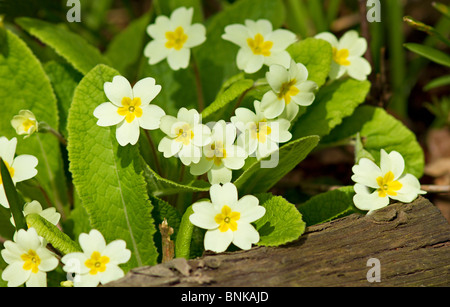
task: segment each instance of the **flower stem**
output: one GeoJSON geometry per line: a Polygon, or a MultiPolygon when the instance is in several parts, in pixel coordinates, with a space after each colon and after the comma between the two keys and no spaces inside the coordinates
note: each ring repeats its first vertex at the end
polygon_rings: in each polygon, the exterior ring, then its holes
{"type": "Polygon", "coordinates": [[[160,176],[163,176],[162,170],[159,159],[156,149],[155,145],[149,131],[144,129],[145,134],[150,145],[154,161],[157,171],[160,176]]]}
{"type": "Polygon", "coordinates": [[[200,113],[203,111],[204,107],[204,102],[203,89],[200,75],[197,63],[193,55],[192,56],[192,65],[194,73],[196,85],[198,102],[198,112],[200,113]]]}

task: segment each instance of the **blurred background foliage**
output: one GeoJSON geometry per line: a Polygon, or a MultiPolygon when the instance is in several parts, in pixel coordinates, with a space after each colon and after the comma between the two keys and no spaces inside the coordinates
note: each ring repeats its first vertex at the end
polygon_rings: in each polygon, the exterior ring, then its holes
{"type": "MultiPolygon", "coordinates": [[[[284,26],[296,33],[300,39],[312,36],[320,32],[329,31],[339,36],[351,29],[356,29],[369,40],[370,51],[365,55],[373,65],[373,72],[370,78],[372,89],[366,103],[382,107],[399,119],[415,133],[425,152],[427,165],[422,183],[446,185],[450,185],[450,105],[449,54],[450,15],[448,11],[449,0],[441,0],[442,4],[431,0],[381,0],[381,22],[368,23],[365,17],[366,0],[278,0],[283,2],[285,6],[284,26]],[[441,62],[427,55],[429,48],[437,50],[444,55],[441,62]]],[[[81,0],[81,22],[67,23],[66,13],[72,6],[66,0],[0,0],[0,13],[6,26],[18,33],[32,48],[35,53],[42,61],[55,57],[54,53],[14,25],[14,18],[26,16],[42,19],[68,28],[82,36],[92,44],[107,54],[113,39],[137,19],[146,15],[150,24],[158,14],[169,15],[173,2],[178,0],[81,0]]],[[[299,173],[293,172],[290,176],[297,180],[329,173],[348,178],[349,167],[345,163],[352,164],[353,160],[346,154],[324,151],[312,156],[301,164],[299,173]]],[[[201,13],[195,15],[196,21],[207,23],[211,15],[223,10],[238,0],[186,0],[181,3],[186,6],[193,6],[201,13]]],[[[128,71],[139,70],[140,56],[128,54],[124,45],[124,60],[128,71]]],[[[449,193],[443,193],[432,199],[450,217],[449,193]]],[[[146,36],[141,43],[142,49],[150,38],[146,36]]]]}

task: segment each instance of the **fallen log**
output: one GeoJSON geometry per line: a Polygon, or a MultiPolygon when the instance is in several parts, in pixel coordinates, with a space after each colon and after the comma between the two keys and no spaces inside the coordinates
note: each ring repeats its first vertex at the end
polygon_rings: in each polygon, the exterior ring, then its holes
{"type": "Polygon", "coordinates": [[[179,258],[154,266],[134,268],[121,279],[110,283],[105,286],[136,287],[174,286],[191,287],[201,286],[240,287],[355,286],[450,286],[450,225],[437,208],[426,199],[422,197],[410,204],[395,203],[368,216],[354,214],[326,223],[309,227],[297,241],[278,247],[255,247],[250,250],[217,254],[208,253],[200,258],[189,260],[179,258]]]}

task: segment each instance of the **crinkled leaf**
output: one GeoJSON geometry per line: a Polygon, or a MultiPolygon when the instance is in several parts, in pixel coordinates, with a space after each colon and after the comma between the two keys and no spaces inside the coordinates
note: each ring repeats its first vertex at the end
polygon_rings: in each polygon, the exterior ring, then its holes
{"type": "Polygon", "coordinates": [[[154,196],[158,197],[176,194],[186,192],[204,192],[209,190],[210,185],[204,181],[199,180],[195,180],[190,184],[182,184],[162,177],[146,164],[143,166],[144,170],[144,174],[148,187],[149,192],[154,196]]]}
{"type": "Polygon", "coordinates": [[[108,64],[108,62],[102,55],[98,49],[91,45],[81,36],[72,32],[61,26],[37,19],[25,17],[16,18],[16,23],[20,25],[27,32],[38,39],[45,44],[51,47],[61,56],[74,66],[77,70],[83,74],[85,74],[91,70],[96,65],[101,63],[108,64]]]}
{"type": "Polygon", "coordinates": [[[127,264],[128,269],[138,266],[155,264],[158,256],[153,240],[153,236],[156,230],[151,213],[153,207],[148,196],[138,146],[129,146],[121,147],[116,140],[115,127],[101,127],[96,124],[97,120],[93,115],[95,108],[100,104],[107,100],[103,88],[104,82],[109,82],[119,73],[106,65],[98,65],[83,78],[75,91],[73,102],[70,109],[68,122],[69,140],[68,148],[70,165],[70,170],[73,175],[73,182],[90,217],[92,226],[102,232],[107,241],[122,239],[126,241],[128,249],[132,250],[132,257],[127,264]]]}
{"type": "Polygon", "coordinates": [[[280,196],[274,196],[269,193],[267,194],[257,195],[260,203],[266,210],[265,215],[254,223],[260,235],[260,240],[257,244],[261,246],[279,246],[296,240],[304,233],[306,226],[305,222],[302,219],[302,214],[296,209],[295,205],[291,204],[287,200],[280,196]]]}
{"type": "Polygon", "coordinates": [[[26,216],[26,221],[29,226],[35,228],[38,235],[42,237],[55,248],[60,251],[64,255],[70,253],[82,251],[79,244],[72,240],[63,232],[57,227],[42,217],[38,214],[30,214],[26,216]]]}
{"type": "Polygon", "coordinates": [[[419,178],[423,175],[424,169],[424,153],[414,133],[410,130],[401,122],[389,114],[383,109],[370,106],[361,106],[355,110],[355,113],[350,117],[346,118],[342,124],[334,129],[331,134],[322,140],[323,145],[332,144],[341,140],[353,137],[359,131],[365,149],[374,157],[377,163],[379,163],[380,155],[380,150],[383,149],[389,152],[394,150],[399,152],[403,157],[405,161],[405,172],[410,173],[419,178]]]}
{"type": "Polygon", "coordinates": [[[319,137],[315,136],[308,136],[288,143],[284,145],[277,151],[267,158],[255,162],[238,177],[234,183],[242,195],[248,194],[261,193],[266,192],[288,173],[293,169],[315,148],[319,141],[319,137]],[[262,163],[266,164],[266,168],[262,168],[262,163]],[[274,163],[267,162],[272,160],[274,163]]]}
{"type": "Polygon", "coordinates": [[[82,75],[68,64],[64,63],[60,63],[55,61],[50,61],[44,64],[44,68],[49,78],[54,90],[57,99],[57,103],[59,114],[59,125],[63,135],[67,137],[67,118],[69,109],[73,98],[73,94],[75,89],[82,77],[82,75]]]}
{"type": "Polygon", "coordinates": [[[34,183],[36,178],[41,187],[45,190],[53,205],[60,208],[67,203],[67,190],[59,143],[57,139],[51,134],[36,133],[27,139],[17,135],[10,123],[11,119],[23,109],[27,109],[33,112],[39,122],[46,122],[57,131],[59,127],[59,120],[56,99],[49,80],[40,63],[23,41],[7,29],[4,42],[5,52],[0,54],[0,108],[1,112],[0,129],[0,136],[5,136],[9,139],[16,137],[18,141],[16,155],[27,154],[35,156],[39,162],[36,168],[39,173],[31,180],[22,183],[34,183]]]}
{"type": "Polygon", "coordinates": [[[307,38],[291,45],[288,50],[292,58],[295,62],[304,64],[308,70],[309,75],[308,79],[317,83],[320,88],[325,82],[328,76],[330,70],[332,58],[332,49],[330,44],[324,40],[312,38],[307,38]]]}
{"type": "Polygon", "coordinates": [[[304,203],[298,206],[298,209],[301,213],[305,222],[309,226],[330,221],[334,219],[342,217],[358,211],[353,204],[353,197],[354,193],[353,186],[344,187],[319,194],[319,195],[314,196],[304,203]]]}
{"type": "Polygon", "coordinates": [[[318,135],[322,137],[328,134],[331,130],[342,122],[343,118],[350,116],[358,105],[364,102],[370,88],[370,82],[366,81],[360,81],[352,79],[345,79],[335,81],[328,85],[322,87],[317,94],[315,100],[312,105],[308,107],[305,113],[300,116],[292,130],[294,139],[309,135],[318,135]]]}
{"type": "Polygon", "coordinates": [[[239,97],[253,86],[253,80],[247,79],[242,79],[244,80],[239,80],[233,83],[226,89],[218,95],[214,101],[207,108],[202,111],[202,118],[204,124],[211,121],[217,121],[224,118],[230,119],[234,104],[231,104],[239,97]]]}

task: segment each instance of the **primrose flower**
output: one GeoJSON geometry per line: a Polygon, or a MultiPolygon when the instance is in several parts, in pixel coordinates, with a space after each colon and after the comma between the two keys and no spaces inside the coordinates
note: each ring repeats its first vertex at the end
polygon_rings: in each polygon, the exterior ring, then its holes
{"type": "Polygon", "coordinates": [[[125,146],[128,144],[135,145],[139,139],[140,131],[140,127],[144,129],[151,130],[159,128],[160,118],[165,115],[163,109],[158,106],[149,103],[158,95],[161,90],[161,86],[155,84],[155,79],[148,77],[141,80],[136,83],[133,89],[127,79],[122,76],[115,76],[111,82],[105,82],[104,87],[105,94],[110,101],[100,104],[94,111],[94,116],[98,118],[97,125],[104,127],[117,125],[116,134],[116,138],[121,146],[125,146]]]}
{"type": "MultiPolygon", "coordinates": [[[[61,215],[62,214],[58,213],[54,207],[49,207],[44,210],[39,202],[35,200],[34,200],[29,203],[24,204],[23,213],[25,217],[30,214],[37,214],[39,215],[54,225],[57,225],[60,219],[61,215]]],[[[10,220],[13,225],[15,225],[15,223],[13,218],[12,216],[10,220]]]]}
{"type": "Polygon", "coordinates": [[[17,134],[20,135],[25,135],[24,138],[30,137],[29,136],[34,133],[38,131],[38,123],[35,116],[31,111],[27,110],[20,110],[18,115],[15,115],[11,121],[11,126],[15,129],[17,134]]]}
{"type": "Polygon", "coordinates": [[[291,58],[286,48],[296,41],[296,35],[288,30],[280,29],[274,31],[270,21],[262,19],[256,21],[250,20],[245,20],[245,26],[240,24],[233,24],[225,27],[225,32],[221,37],[241,47],[237,55],[237,67],[247,73],[254,73],[260,70],[264,64],[268,66],[275,64],[279,64],[287,68],[289,67],[291,58]]]}
{"type": "Polygon", "coordinates": [[[55,269],[58,264],[58,260],[53,253],[46,249],[46,244],[45,240],[38,236],[34,227],[27,230],[20,229],[14,236],[13,241],[6,241],[4,244],[5,249],[1,250],[1,254],[8,266],[3,270],[2,279],[8,282],[8,287],[16,287],[25,283],[27,287],[47,287],[47,282],[46,273],[55,269]]]}
{"type": "Polygon", "coordinates": [[[393,151],[388,154],[382,148],[379,168],[374,162],[369,159],[365,158],[360,159],[359,164],[352,167],[353,173],[352,179],[355,183],[354,189],[356,193],[353,199],[355,204],[359,209],[369,211],[368,214],[375,210],[388,206],[390,198],[407,203],[412,202],[420,194],[426,193],[420,189],[420,184],[417,178],[411,174],[404,174],[405,161],[399,152],[393,151]]]}
{"type": "Polygon", "coordinates": [[[333,59],[329,76],[332,79],[337,79],[341,77],[346,73],[351,77],[358,80],[366,80],[372,69],[368,61],[363,56],[367,49],[367,42],[365,38],[359,37],[358,33],[354,30],[350,30],[343,35],[339,41],[336,36],[328,32],[323,32],[316,35],[315,38],[322,39],[330,43],[332,47],[333,55],[333,59]]]}
{"type": "Polygon", "coordinates": [[[204,239],[204,244],[205,250],[210,250],[219,253],[225,251],[231,243],[244,250],[250,249],[252,245],[258,242],[260,238],[257,230],[250,224],[264,216],[265,212],[265,208],[259,205],[259,201],[255,196],[247,195],[238,200],[238,195],[237,188],[231,183],[227,183],[222,186],[218,184],[212,185],[210,189],[210,195],[211,201],[201,201],[196,203],[192,206],[194,213],[190,215],[189,220],[196,226],[207,230],[204,239]]]}
{"type": "Polygon", "coordinates": [[[235,116],[231,117],[231,121],[241,132],[237,139],[237,145],[245,149],[248,155],[256,154],[257,159],[263,158],[268,156],[279,148],[278,144],[289,141],[292,137],[291,133],[289,132],[290,122],[286,119],[281,118],[269,120],[266,118],[261,110],[259,101],[255,100],[254,105],[255,112],[243,107],[236,109],[235,116]]]}
{"type": "Polygon", "coordinates": [[[265,94],[264,95],[261,101],[261,108],[267,118],[274,118],[281,115],[284,111],[286,115],[282,117],[292,120],[297,114],[299,110],[299,106],[308,106],[312,104],[315,98],[314,92],[318,87],[316,83],[308,80],[308,69],[302,64],[291,60],[289,69],[279,65],[271,65],[266,75],[267,80],[272,89],[265,94]]]}
{"type": "Polygon", "coordinates": [[[75,287],[96,287],[99,283],[104,284],[120,278],[124,276],[124,272],[118,265],[128,262],[131,256],[131,251],[127,249],[125,241],[121,240],[115,240],[106,245],[106,242],[102,234],[98,230],[92,229],[89,234],[83,233],[79,235],[79,243],[83,252],[70,253],[64,256],[61,260],[64,265],[63,270],[69,273],[76,273],[73,281],[75,287]]]}
{"type": "Polygon", "coordinates": [[[196,109],[187,110],[186,108],[181,108],[178,112],[177,117],[175,117],[168,115],[162,117],[160,128],[167,136],[162,139],[159,144],[158,149],[167,158],[177,155],[183,164],[188,166],[192,163],[198,163],[202,155],[202,147],[210,143],[211,141],[211,129],[205,125],[201,124],[201,116],[196,109]]]}
{"type": "MultiPolygon", "coordinates": [[[[2,158],[10,174],[12,180],[14,184],[24,181],[36,176],[37,172],[36,167],[38,163],[38,159],[31,155],[20,155],[14,158],[15,153],[17,144],[17,140],[15,137],[9,140],[5,137],[0,137],[0,158],[2,158]]],[[[3,186],[3,181],[0,173],[0,204],[6,208],[9,208],[9,203],[6,196],[3,186]]]]}
{"type": "Polygon", "coordinates": [[[172,12],[170,19],[165,16],[161,16],[157,17],[155,23],[147,27],[147,33],[154,39],[148,43],[144,50],[144,55],[149,58],[149,64],[153,65],[167,58],[168,63],[172,70],[177,70],[188,67],[190,59],[190,49],[203,43],[206,39],[206,28],[201,24],[191,24],[194,11],[192,8],[181,7],[172,12]]]}
{"type": "Polygon", "coordinates": [[[191,165],[190,173],[195,176],[203,174],[207,172],[209,182],[212,184],[225,183],[230,182],[232,178],[232,170],[236,170],[240,169],[244,166],[247,155],[244,149],[233,144],[236,138],[236,127],[232,124],[228,124],[223,120],[218,121],[212,129],[211,139],[212,139],[211,143],[202,148],[204,154],[200,159],[199,163],[191,165]]]}

